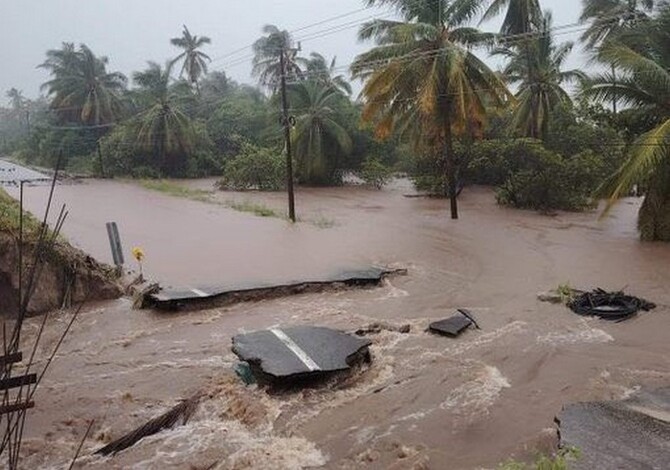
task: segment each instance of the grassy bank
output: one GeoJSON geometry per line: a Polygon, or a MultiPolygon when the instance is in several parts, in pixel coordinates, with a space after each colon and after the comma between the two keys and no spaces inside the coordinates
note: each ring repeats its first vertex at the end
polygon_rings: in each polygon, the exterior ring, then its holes
{"type": "Polygon", "coordinates": [[[161,192],[171,196],[184,198],[197,201],[215,203],[211,198],[212,192],[204,190],[186,188],[180,185],[167,180],[142,179],[137,181],[143,188],[161,192]]]}
{"type": "MultiPolygon", "coordinates": [[[[216,199],[217,191],[211,191],[200,189],[191,189],[169,180],[159,179],[161,180],[143,179],[141,180],[130,180],[138,183],[142,187],[146,189],[160,192],[171,196],[222,206],[240,212],[248,213],[260,217],[269,217],[287,220],[287,216],[274,209],[263,204],[254,202],[249,199],[239,200],[228,199],[224,202],[216,199]]],[[[315,219],[299,219],[299,222],[304,222],[315,226],[322,229],[331,228],[336,225],[335,221],[327,218],[320,214],[315,219]]]]}
{"type": "MultiPolygon", "coordinates": [[[[20,209],[19,202],[14,199],[4,190],[0,187],[0,232],[6,232],[18,236],[19,226],[19,219],[20,209]]],[[[37,236],[41,223],[30,213],[24,211],[24,236],[28,239],[37,236]]]]}
{"type": "Polygon", "coordinates": [[[225,202],[216,201],[214,197],[214,191],[210,191],[199,189],[191,189],[174,182],[167,180],[148,180],[138,180],[138,182],[143,188],[160,192],[174,197],[178,197],[223,206],[241,212],[250,213],[262,217],[272,217],[285,219],[285,217],[274,210],[262,204],[254,203],[248,200],[242,201],[229,200],[225,202]]]}

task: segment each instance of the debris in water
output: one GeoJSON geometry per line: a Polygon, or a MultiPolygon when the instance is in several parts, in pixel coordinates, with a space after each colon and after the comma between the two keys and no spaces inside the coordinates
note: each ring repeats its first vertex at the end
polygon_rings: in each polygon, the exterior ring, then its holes
{"type": "Polygon", "coordinates": [[[405,324],[398,326],[394,325],[384,322],[374,322],[369,324],[364,327],[357,330],[355,334],[359,336],[364,336],[370,334],[377,334],[383,331],[388,331],[401,333],[405,334],[410,332],[411,328],[410,324],[405,324]]]}
{"type": "Polygon", "coordinates": [[[563,303],[564,299],[562,295],[558,292],[554,290],[550,290],[552,291],[541,292],[537,294],[537,299],[543,302],[547,302],[556,304],[563,303]]]}
{"type": "Polygon", "coordinates": [[[574,447],[580,449],[580,460],[574,463],[574,468],[580,469],[603,468],[650,469],[666,469],[670,458],[670,387],[651,391],[643,391],[632,397],[621,401],[578,403],[565,406],[557,418],[561,447],[574,447]]]}
{"type": "Polygon", "coordinates": [[[233,352],[242,360],[248,363],[252,372],[259,383],[266,383],[286,385],[307,379],[323,378],[336,372],[346,371],[356,364],[370,361],[369,340],[356,337],[337,330],[321,327],[300,327],[276,328],[237,335],[233,339],[233,352]]]}
{"type": "Polygon", "coordinates": [[[161,286],[155,282],[142,282],[141,278],[137,278],[138,282],[133,281],[129,287],[128,290],[133,299],[133,309],[144,309],[149,303],[149,297],[160,292],[161,286]]]}
{"type": "Polygon", "coordinates": [[[568,303],[568,307],[576,313],[580,315],[591,316],[596,316],[602,319],[617,321],[623,321],[633,316],[640,310],[648,311],[655,308],[656,305],[643,299],[627,295],[620,291],[616,292],[608,292],[599,288],[590,292],[586,292],[578,294],[568,303]]]}
{"type": "Polygon", "coordinates": [[[96,454],[106,455],[115,454],[132,446],[145,437],[155,434],[165,429],[174,427],[181,419],[181,425],[186,424],[195,411],[200,401],[203,397],[203,394],[198,394],[188,399],[183,401],[162,415],[150,421],[120,438],[97,450],[96,454]]]}
{"type": "Polygon", "coordinates": [[[457,337],[466,329],[473,324],[478,330],[480,328],[473,316],[472,313],[465,309],[458,309],[459,315],[455,315],[447,319],[431,323],[429,326],[429,330],[436,333],[453,337],[457,337]]]}
{"type": "Polygon", "coordinates": [[[250,367],[248,363],[244,362],[241,362],[235,365],[234,370],[236,374],[246,385],[250,385],[256,383],[256,380],[250,367]]]}

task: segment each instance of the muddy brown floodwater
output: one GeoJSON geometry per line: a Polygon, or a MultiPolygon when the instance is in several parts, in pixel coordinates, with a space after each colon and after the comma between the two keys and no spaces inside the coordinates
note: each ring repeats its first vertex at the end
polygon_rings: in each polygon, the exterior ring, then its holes
{"type": "MultiPolygon", "coordinates": [[[[129,300],[90,305],[74,326],[36,396],[37,407],[28,415],[24,468],[64,468],[92,418],[96,423],[77,468],[177,468],[277,468],[494,468],[509,457],[526,458],[555,444],[554,417],[565,403],[625,397],[639,388],[670,384],[670,245],[639,243],[634,227],[640,200],[623,200],[602,223],[596,213],[545,215],[497,207],[490,189],[468,188],[461,196],[462,220],[449,220],[446,201],[402,197],[412,189],[402,180],[382,192],[359,188],[301,189],[297,196],[298,224],[236,212],[219,205],[175,198],[122,182],[92,181],[58,187],[56,201],[68,203],[71,215],[63,231],[76,244],[106,262],[109,258],[104,222],[117,221],[126,249],[141,244],[147,253],[146,272],[168,284],[221,284],[233,280],[285,280],[339,268],[380,264],[409,268],[408,276],[394,277],[381,288],[302,295],[197,312],[171,314],[131,310],[129,300]],[[232,335],[276,325],[317,325],[352,330],[377,320],[413,325],[410,333],[383,332],[372,337],[373,363],[345,380],[322,388],[272,394],[242,384],[231,371],[236,359],[230,351],[232,335]],[[575,287],[623,289],[658,303],[658,309],[618,324],[578,317],[564,307],[538,302],[536,293],[568,281],[575,287]],[[92,457],[91,452],[201,389],[211,394],[188,424],[147,438],[113,458],[92,457]],[[428,323],[450,315],[457,306],[473,310],[483,330],[470,330],[454,340],[425,333],[428,323]]],[[[282,210],[284,194],[220,194],[219,201],[249,199],[282,210]]],[[[40,354],[45,355],[68,319],[67,313],[54,314],[40,354]]],[[[26,204],[36,212],[44,202],[47,188],[29,188],[26,204]]],[[[35,331],[38,319],[32,319],[26,330],[35,331]]],[[[207,188],[211,181],[187,183],[207,188]]]]}

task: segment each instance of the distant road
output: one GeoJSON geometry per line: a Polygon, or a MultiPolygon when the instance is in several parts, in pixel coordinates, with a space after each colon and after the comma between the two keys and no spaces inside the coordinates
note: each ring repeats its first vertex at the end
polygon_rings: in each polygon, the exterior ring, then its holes
{"type": "Polygon", "coordinates": [[[48,176],[33,170],[0,158],[0,185],[18,185],[21,181],[30,182],[48,181],[50,179],[48,176]]]}

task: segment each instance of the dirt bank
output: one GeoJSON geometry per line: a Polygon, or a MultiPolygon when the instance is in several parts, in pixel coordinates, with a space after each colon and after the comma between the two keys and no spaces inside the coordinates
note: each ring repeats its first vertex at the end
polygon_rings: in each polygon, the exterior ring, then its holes
{"type": "MultiPolygon", "coordinates": [[[[29,313],[40,313],[85,300],[106,300],[118,298],[122,293],[110,266],[103,265],[82,251],[73,247],[60,237],[56,242],[52,251],[45,253],[36,272],[33,291],[28,306],[29,313]]],[[[18,210],[16,202],[0,190],[0,262],[0,314],[13,315],[18,312],[19,273],[18,210]]],[[[24,289],[28,283],[28,278],[35,260],[35,252],[39,222],[29,214],[25,215],[25,232],[23,260],[24,289]]]]}

